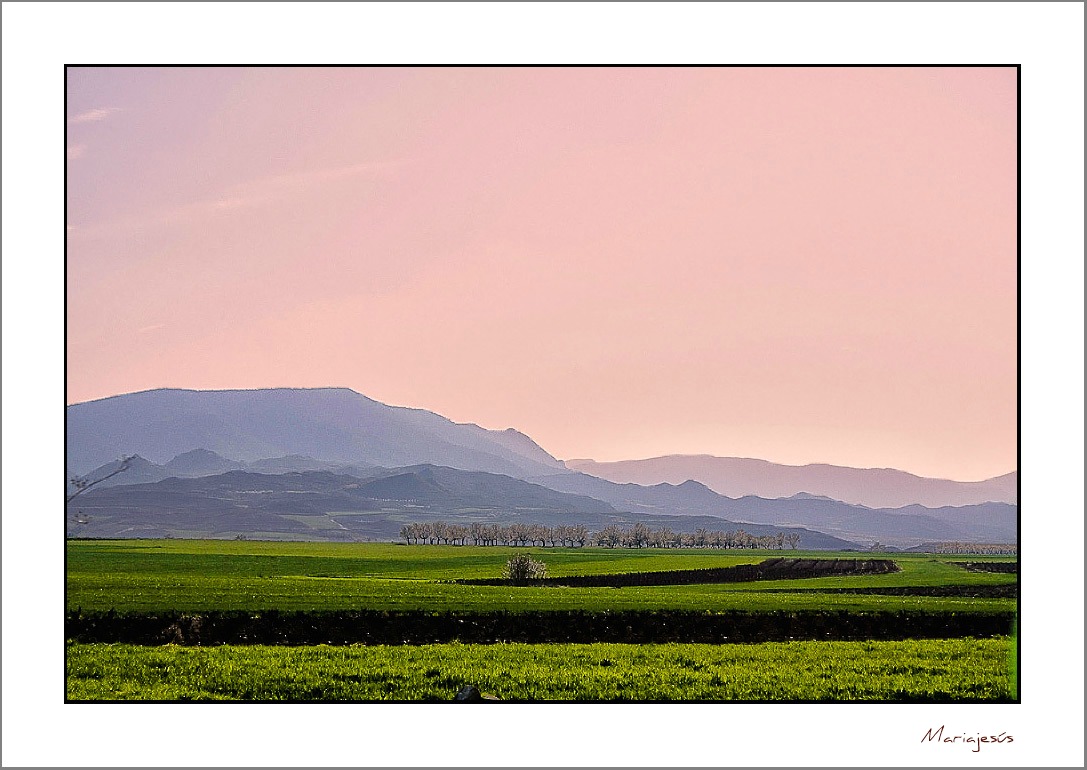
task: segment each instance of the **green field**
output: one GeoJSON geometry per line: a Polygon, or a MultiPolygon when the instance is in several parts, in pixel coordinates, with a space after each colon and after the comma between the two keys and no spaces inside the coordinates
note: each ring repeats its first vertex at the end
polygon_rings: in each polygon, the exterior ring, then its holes
{"type": "Polygon", "coordinates": [[[972,572],[950,563],[964,557],[923,554],[893,554],[903,571],[892,574],[724,584],[614,588],[467,586],[442,581],[498,577],[509,555],[527,550],[547,563],[549,576],[578,575],[733,566],[782,555],[859,557],[863,554],[801,553],[786,551],[725,552],[704,550],[598,549],[524,549],[465,546],[402,546],[375,543],[355,544],[167,540],[157,541],[72,541],[67,546],[67,604],[70,609],[130,612],[240,610],[391,610],[452,611],[649,610],[750,611],[805,610],[972,612],[1010,612],[1016,609],[1016,599],[881,595],[857,593],[824,593],[821,589],[999,585],[1017,582],[1017,576],[972,572]]]}
{"type": "Polygon", "coordinates": [[[889,553],[902,570],[894,573],[736,583],[608,588],[457,585],[454,580],[499,577],[510,554],[527,552],[547,563],[549,576],[571,576],[726,567],[782,556],[866,558],[869,554],[777,551],[562,549],[196,540],[72,540],[67,543],[67,603],[75,632],[67,648],[67,700],[449,700],[467,683],[505,700],[986,701],[1014,699],[1014,638],[966,629],[1009,627],[1018,599],[862,593],[874,589],[979,591],[1018,583],[1018,575],[971,572],[951,562],[1015,558],[889,553]],[[242,620],[274,617],[271,639],[282,646],[261,646],[261,635],[222,636],[217,641],[249,640],[247,645],[217,644],[215,635],[169,637],[158,632],[172,623],[202,622],[209,628],[228,628],[240,612],[242,620]],[[696,634],[727,617],[723,638],[739,638],[732,610],[757,620],[753,639],[821,639],[743,644],[609,644],[601,640],[713,640],[696,634]],[[585,630],[585,643],[479,644],[430,642],[457,638],[571,641],[546,635],[571,623],[585,630]],[[920,636],[911,618],[932,619],[936,637],[887,641],[830,641],[835,637],[869,639],[905,624],[920,636]],[[409,635],[421,644],[355,646],[359,623],[385,623],[397,643],[409,635]],[[544,628],[524,635],[470,637],[464,629],[511,612],[516,630],[544,628]],[[654,629],[647,638],[620,624],[618,635],[602,635],[591,619],[619,617],[622,612],[642,613],[640,631],[654,629]],[[340,646],[317,644],[337,635],[335,612],[378,612],[378,621],[353,614],[340,646]],[[862,637],[839,631],[857,619],[878,620],[862,637]],[[399,633],[421,619],[445,634],[399,633]],[[804,636],[804,623],[824,623],[818,636],[804,636]],[[158,646],[95,643],[126,638],[158,646]],[[141,636],[123,636],[148,621],[152,632],[141,636]],[[670,637],[653,636],[661,628],[691,629],[670,637]],[[112,622],[120,635],[93,636],[112,622]],[[685,620],[669,611],[696,613],[685,620]],[[197,645],[160,644],[171,639],[197,645]],[[987,626],[969,618],[997,620],[987,626]]]}
{"type": "Polygon", "coordinates": [[[528,644],[314,647],[225,646],[204,648],[72,644],[67,649],[67,696],[69,700],[364,700],[449,700],[468,683],[503,700],[643,701],[648,700],[837,701],[860,700],[902,701],[1009,700],[1008,638],[871,642],[801,642],[730,645],[528,644]]]}

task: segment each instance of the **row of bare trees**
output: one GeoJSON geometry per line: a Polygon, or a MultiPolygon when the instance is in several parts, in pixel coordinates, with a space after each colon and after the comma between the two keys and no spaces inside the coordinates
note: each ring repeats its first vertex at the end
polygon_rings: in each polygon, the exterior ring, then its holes
{"type": "Polygon", "coordinates": [[[692,533],[676,532],[666,527],[652,529],[640,521],[628,528],[622,528],[616,525],[609,525],[593,535],[593,544],[604,547],[616,547],[639,548],[643,547],[664,548],[752,549],[782,549],[787,545],[795,550],[800,540],[800,534],[793,532],[759,536],[748,533],[741,529],[734,531],[723,531],[698,528],[692,533]]]}
{"type": "Polygon", "coordinates": [[[988,555],[1018,555],[1018,544],[990,544],[954,542],[935,543],[935,552],[942,554],[965,554],[988,555]]]}
{"type": "Polygon", "coordinates": [[[404,525],[400,531],[400,537],[410,544],[442,544],[465,545],[469,539],[475,545],[535,546],[546,547],[582,547],[589,541],[590,535],[586,526],[578,524],[548,527],[538,524],[525,524],[517,523],[508,525],[486,524],[475,522],[469,525],[451,524],[440,521],[430,522],[417,522],[404,525]]]}
{"type": "Polygon", "coordinates": [[[691,533],[676,532],[666,526],[654,529],[639,521],[627,528],[609,524],[594,534],[581,524],[548,527],[540,524],[517,523],[506,525],[474,523],[463,525],[436,521],[404,524],[399,535],[408,544],[434,544],[465,545],[470,541],[474,545],[532,546],[547,547],[583,547],[587,545],[612,548],[644,548],[772,549],[797,548],[801,536],[795,532],[757,536],[740,529],[736,531],[719,531],[700,528],[691,533]]]}

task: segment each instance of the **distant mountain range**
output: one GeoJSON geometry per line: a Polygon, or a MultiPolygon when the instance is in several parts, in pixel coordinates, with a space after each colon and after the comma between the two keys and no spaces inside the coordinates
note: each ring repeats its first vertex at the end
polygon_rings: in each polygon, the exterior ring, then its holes
{"type": "MultiPolygon", "coordinates": [[[[817,466],[796,468],[759,461],[684,457],[590,465],[591,461],[569,461],[572,468],[603,467],[593,475],[569,469],[524,434],[455,423],[429,411],[388,406],[344,388],[236,391],[155,390],[68,406],[68,466],[71,474],[99,480],[117,468],[118,456],[131,456],[128,468],[80,496],[69,512],[70,532],[91,536],[227,536],[234,535],[342,539],[395,537],[401,523],[421,517],[444,517],[463,523],[473,520],[595,524],[643,522],[680,530],[741,528],[758,535],[793,527],[802,532],[803,548],[865,547],[875,541],[900,548],[933,541],[1016,542],[1018,507],[1002,501],[925,507],[902,495],[911,483],[920,495],[957,490],[906,473],[817,466]],[[793,482],[809,487],[786,495],[723,495],[707,482],[685,478],[691,470],[724,467],[719,460],[734,469],[759,468],[761,474],[736,484],[759,485],[778,478],[774,492],[788,492],[780,478],[794,471],[793,482]],[[875,507],[842,501],[847,480],[858,478],[869,499],[908,500],[902,506],[875,507]],[[638,472],[640,478],[667,471],[675,481],[618,482],[598,476],[638,472]]],[[[989,485],[995,489],[1012,482],[1003,476],[989,485]]]]}
{"type": "Polygon", "coordinates": [[[567,460],[566,467],[615,482],[640,484],[679,483],[689,480],[699,481],[718,493],[731,497],[756,496],[766,498],[782,498],[804,493],[875,508],[894,508],[916,504],[928,507],[961,506],[990,502],[1017,503],[1018,473],[1014,472],[982,481],[966,482],[922,477],[894,469],[862,469],[823,464],[794,466],[772,463],[764,460],[703,455],[672,455],[646,459],[611,462],[597,462],[590,460],[567,460]]]}
{"type": "Polygon", "coordinates": [[[647,486],[630,483],[618,484],[581,473],[532,478],[534,482],[559,490],[591,496],[608,502],[617,509],[646,514],[672,513],[715,516],[741,522],[804,527],[868,545],[875,541],[903,547],[925,540],[981,542],[1015,542],[1017,538],[1017,506],[1001,503],[986,503],[973,506],[929,508],[920,506],[886,509],[875,509],[806,494],[769,499],[752,496],[732,498],[718,494],[699,482],[689,480],[677,485],[664,483],[647,486]]]}
{"type": "MultiPolygon", "coordinates": [[[[112,476],[81,498],[78,507],[84,514],[110,512],[110,527],[99,517],[95,527],[81,527],[81,532],[117,533],[170,521],[150,512],[183,514],[170,532],[190,531],[194,512],[201,511],[197,532],[205,532],[219,510],[218,529],[246,531],[243,525],[257,526],[259,519],[234,516],[238,507],[289,517],[286,529],[263,522],[264,533],[315,535],[289,518],[291,514],[307,515],[367,511],[369,535],[396,536],[394,524],[422,514],[449,517],[456,520],[502,517],[554,524],[569,520],[570,515],[619,513],[621,518],[591,516],[578,522],[668,521],[676,529],[675,519],[695,517],[715,521],[713,528],[764,526],[801,529],[806,548],[824,540],[811,537],[816,531],[854,547],[876,541],[904,548],[924,540],[1014,542],[1016,535],[1016,506],[994,503],[966,507],[873,509],[806,494],[780,499],[749,497],[734,499],[717,494],[699,482],[654,485],[618,484],[581,473],[566,472],[521,480],[508,476],[425,465],[394,469],[337,464],[296,456],[241,463],[206,450],[193,450],[159,466],[135,455],[125,472],[112,476]],[[244,492],[279,490],[279,496],[245,497],[228,506],[220,490],[238,484],[258,484],[244,492]],[[279,489],[283,482],[305,480],[303,487],[279,489]],[[333,487],[348,496],[330,492],[333,487]]],[[[88,479],[105,478],[119,466],[116,460],[90,472],[88,479]]]]}
{"type": "Polygon", "coordinates": [[[125,454],[137,454],[154,463],[165,463],[190,450],[207,450],[228,458],[248,462],[297,454],[335,463],[392,467],[423,463],[518,476],[563,471],[565,466],[517,430],[490,431],[473,424],[459,424],[426,410],[385,405],[346,388],[278,389],[202,391],[171,389],[150,390],[72,405],[67,408],[68,474],[84,474],[125,454]]]}
{"type": "Polygon", "coordinates": [[[103,479],[96,488],[157,482],[169,478],[192,478],[216,475],[237,470],[265,474],[299,473],[309,471],[329,471],[357,477],[366,477],[376,466],[330,462],[301,455],[291,455],[275,458],[266,458],[250,462],[231,460],[207,449],[194,449],[179,455],[164,464],[153,463],[139,455],[129,456],[127,469],[122,473],[114,474],[121,464],[121,459],[108,462],[84,475],[90,480],[103,479]]]}
{"type": "Polygon", "coordinates": [[[583,524],[595,531],[609,524],[630,524],[640,521],[654,527],[667,526],[680,532],[694,532],[697,528],[743,530],[753,535],[798,532],[804,549],[855,549],[857,544],[803,528],[744,524],[706,516],[682,516],[616,511],[609,503],[582,495],[565,493],[503,475],[422,465],[403,468],[373,470],[365,479],[326,471],[259,474],[243,471],[191,478],[169,478],[156,482],[97,488],[80,497],[75,510],[69,512],[69,532],[88,537],[237,537],[328,540],[395,539],[404,522],[442,520],[452,523],[484,522],[495,523],[583,524]]]}

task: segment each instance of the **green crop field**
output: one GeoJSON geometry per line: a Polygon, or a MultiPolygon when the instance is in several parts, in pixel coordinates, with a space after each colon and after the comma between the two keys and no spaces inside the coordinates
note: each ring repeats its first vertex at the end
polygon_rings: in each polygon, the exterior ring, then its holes
{"type": "Polygon", "coordinates": [[[320,700],[449,700],[468,683],[503,700],[641,701],[645,700],[928,701],[1011,700],[1007,638],[875,642],[801,642],[730,645],[531,644],[312,647],[225,646],[202,648],[71,644],[67,652],[67,696],[69,700],[248,700],[265,701],[320,700]]]}
{"type": "Polygon", "coordinates": [[[546,563],[551,576],[597,575],[729,567],[781,556],[867,558],[869,554],[777,551],[570,549],[193,540],[68,541],[67,547],[68,700],[448,700],[466,683],[506,700],[987,701],[1014,700],[1015,640],[1010,636],[1018,575],[968,571],[953,561],[1016,561],[1010,557],[964,557],[960,555],[888,554],[902,569],[893,573],[713,584],[607,587],[468,585],[452,581],[499,577],[510,555],[527,552],[546,563]]]}
{"type": "MultiPolygon", "coordinates": [[[[893,554],[902,571],[890,574],[724,584],[612,588],[469,586],[446,582],[457,579],[498,577],[511,553],[528,551],[547,563],[548,574],[559,576],[706,568],[755,563],[769,557],[796,554],[788,551],[750,551],[740,552],[635,549],[523,549],[464,546],[400,546],[374,543],[354,544],[166,540],[160,541],[72,541],[67,549],[67,606],[85,611],[337,610],[508,611],[587,610],[692,610],[709,611],[844,610],[851,611],[1012,612],[1018,606],[1015,599],[826,592],[847,589],[948,586],[993,586],[1017,583],[1017,575],[971,572],[951,563],[964,557],[923,554],[893,554]]],[[[859,557],[863,554],[815,553],[809,557],[859,557]]]]}

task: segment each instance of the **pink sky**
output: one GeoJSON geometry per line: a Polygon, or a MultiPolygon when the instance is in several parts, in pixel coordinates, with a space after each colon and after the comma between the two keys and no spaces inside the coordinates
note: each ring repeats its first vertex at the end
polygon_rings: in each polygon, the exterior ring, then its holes
{"type": "Polygon", "coordinates": [[[925,475],[978,480],[1016,468],[1016,73],[1014,69],[73,69],[68,71],[68,402],[157,387],[222,388],[342,385],[387,403],[421,407],[493,428],[517,427],[559,458],[626,459],[684,452],[902,469],[925,475]]]}

